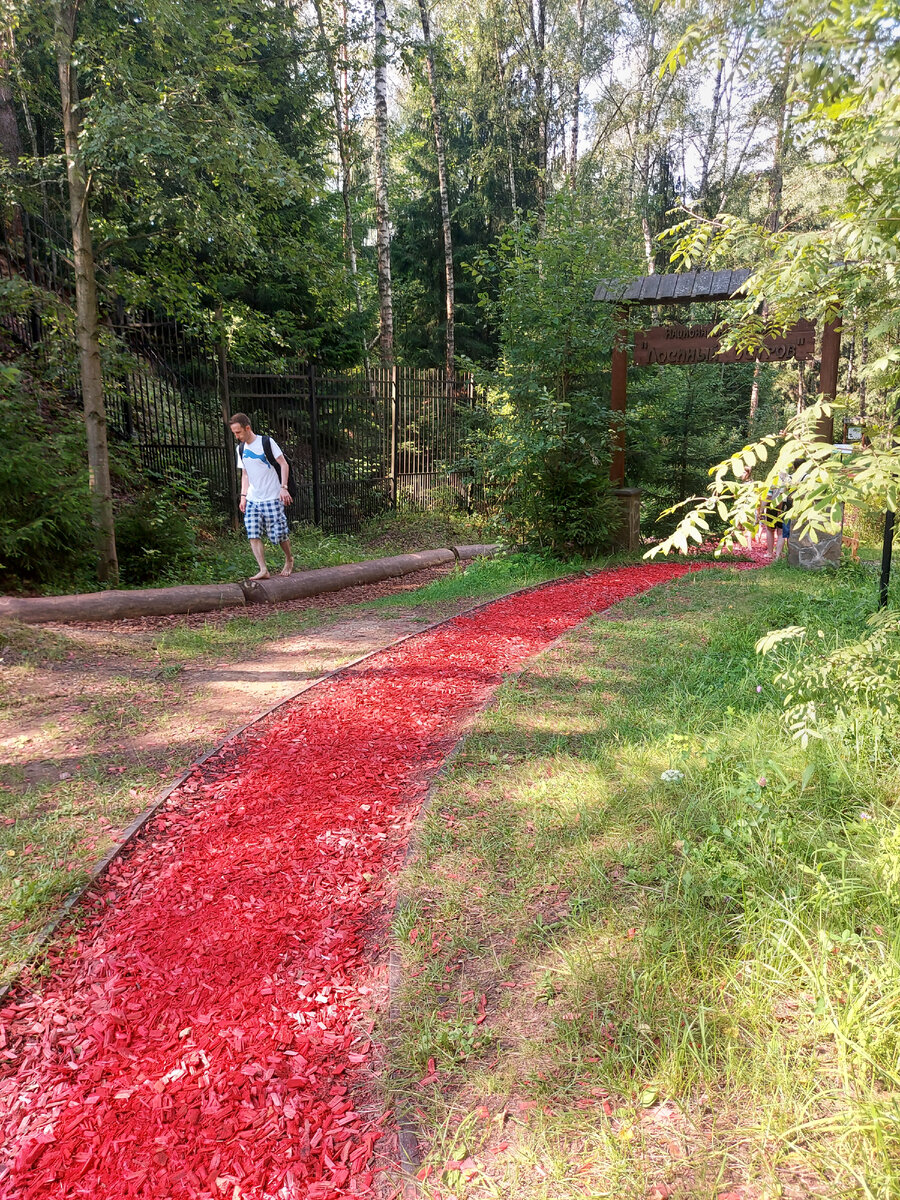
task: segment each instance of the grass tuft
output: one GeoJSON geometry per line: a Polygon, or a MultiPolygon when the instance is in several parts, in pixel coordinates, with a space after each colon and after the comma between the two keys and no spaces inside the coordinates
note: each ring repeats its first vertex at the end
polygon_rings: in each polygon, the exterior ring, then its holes
{"type": "Polygon", "coordinates": [[[812,622],[829,637],[857,630],[874,603],[870,580],[859,571],[817,576],[780,568],[755,573],[711,572],[694,575],[619,605],[615,619],[586,624],[501,691],[435,794],[415,859],[405,873],[396,933],[406,978],[390,1045],[395,1077],[424,1115],[423,1128],[443,1130],[428,1149],[435,1194],[518,1197],[646,1196],[658,1184],[693,1200],[735,1190],[746,1200],[768,1197],[865,1195],[885,1200],[900,1193],[900,824],[895,808],[900,764],[890,740],[850,725],[803,749],[783,729],[780,697],[753,645],[768,628],[812,622]],[[469,1154],[481,1175],[455,1175],[444,1166],[469,1154]],[[440,1078],[423,1086],[432,1057],[440,1078]]]}

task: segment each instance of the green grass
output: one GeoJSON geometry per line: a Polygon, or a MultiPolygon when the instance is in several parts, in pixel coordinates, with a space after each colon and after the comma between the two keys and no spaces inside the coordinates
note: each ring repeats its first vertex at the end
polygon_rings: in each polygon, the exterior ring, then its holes
{"type": "MultiPolygon", "coordinates": [[[[76,779],[54,780],[22,789],[0,782],[0,987],[15,968],[33,954],[33,938],[65,898],[87,880],[89,866],[101,858],[136,814],[144,808],[159,785],[159,772],[151,767],[107,757],[90,767],[82,767],[76,779]]],[[[100,714],[100,719],[110,719],[110,714],[100,714]]]]}
{"type": "Polygon", "coordinates": [[[900,1190],[900,826],[894,806],[900,777],[894,739],[850,722],[804,750],[784,733],[772,665],[754,655],[756,637],[776,626],[809,623],[829,640],[858,630],[874,599],[870,572],[815,576],[782,568],[750,573],[709,571],[620,605],[620,621],[594,621],[504,687],[435,793],[414,861],[402,881],[395,932],[405,965],[398,1019],[390,1029],[390,1065],[396,1089],[412,1097],[430,1141],[426,1187],[453,1196],[644,1198],[659,1184],[694,1200],[734,1190],[746,1200],[783,1196],[896,1196],[900,1190]],[[474,1157],[472,1179],[445,1165],[474,1157]],[[433,1057],[440,1084],[419,1086],[433,1057]]]}
{"type": "MultiPolygon", "coordinates": [[[[297,570],[305,570],[333,566],[409,552],[492,540],[476,522],[462,515],[413,512],[387,513],[367,523],[358,534],[326,534],[314,526],[296,525],[291,529],[290,538],[297,570]]],[[[256,568],[245,534],[241,531],[210,538],[201,543],[200,552],[192,563],[179,565],[161,572],[156,586],[210,583],[244,578],[255,572],[256,568]]],[[[274,575],[283,565],[284,557],[281,550],[264,542],[267,564],[274,575]]]]}
{"type": "Polygon", "coordinates": [[[418,589],[368,602],[366,606],[374,609],[419,606],[440,606],[463,599],[484,600],[522,588],[546,582],[580,570],[633,561],[634,557],[622,556],[589,562],[585,560],[563,561],[552,556],[522,552],[502,553],[496,557],[479,559],[418,589]]]}

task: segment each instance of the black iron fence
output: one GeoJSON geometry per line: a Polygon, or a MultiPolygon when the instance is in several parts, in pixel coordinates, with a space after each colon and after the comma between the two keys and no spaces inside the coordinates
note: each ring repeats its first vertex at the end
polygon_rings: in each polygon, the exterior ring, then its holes
{"type": "MultiPolygon", "coordinates": [[[[292,521],[312,522],[331,532],[353,532],[366,520],[390,508],[442,510],[472,506],[477,485],[460,471],[466,427],[475,400],[472,379],[463,373],[450,380],[444,371],[397,367],[334,371],[307,362],[279,368],[230,364],[224,350],[159,313],[132,313],[107,293],[105,375],[107,412],[111,441],[134,446],[144,470],[162,480],[186,477],[203,485],[215,510],[236,520],[238,487],[235,444],[225,419],[233,411],[246,411],[258,432],[272,434],[293,464],[300,494],[289,513],[292,521]]],[[[0,228],[0,270],[29,279],[49,296],[71,301],[75,278],[60,232],[43,227],[39,219],[20,212],[0,228]]],[[[40,351],[52,333],[37,311],[0,317],[6,329],[32,350],[40,351]]],[[[74,336],[62,333],[62,340],[73,380],[77,378],[74,336]]],[[[60,322],[52,334],[60,339],[60,322]]]]}

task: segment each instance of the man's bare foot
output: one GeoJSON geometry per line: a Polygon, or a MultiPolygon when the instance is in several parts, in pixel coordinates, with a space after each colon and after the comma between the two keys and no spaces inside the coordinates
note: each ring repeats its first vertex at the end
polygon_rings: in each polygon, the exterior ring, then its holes
{"type": "Polygon", "coordinates": [[[247,578],[251,581],[270,579],[270,575],[268,571],[261,571],[256,574],[247,578]]]}
{"type": "Polygon", "coordinates": [[[289,560],[291,561],[286,561],[284,566],[280,573],[281,576],[287,576],[291,575],[294,571],[294,564],[293,560],[289,560]]]}

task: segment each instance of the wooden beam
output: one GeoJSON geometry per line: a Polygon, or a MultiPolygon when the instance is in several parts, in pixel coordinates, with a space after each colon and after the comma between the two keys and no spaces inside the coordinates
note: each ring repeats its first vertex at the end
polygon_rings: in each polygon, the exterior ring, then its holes
{"type": "MultiPolygon", "coordinates": [[[[838,320],[833,320],[826,323],[823,330],[821,345],[821,360],[819,390],[821,395],[833,402],[836,398],[837,392],[841,339],[841,327],[838,320]]],[[[834,443],[834,428],[833,417],[821,417],[817,424],[816,433],[818,441],[834,443]]]]}

